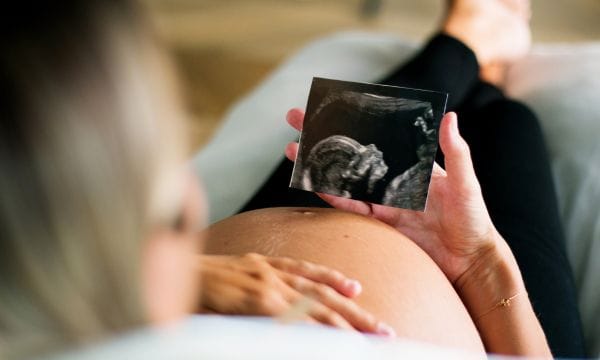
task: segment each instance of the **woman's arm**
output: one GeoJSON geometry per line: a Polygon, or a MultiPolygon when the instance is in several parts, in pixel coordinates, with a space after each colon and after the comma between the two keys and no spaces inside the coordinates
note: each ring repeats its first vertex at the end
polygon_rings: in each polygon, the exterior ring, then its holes
{"type": "Polygon", "coordinates": [[[552,357],[545,335],[529,301],[520,271],[512,253],[499,234],[493,241],[498,245],[490,249],[488,253],[481,255],[473,266],[455,282],[454,286],[470,314],[479,332],[483,342],[488,352],[503,354],[515,354],[540,357],[552,357]]]}
{"type": "Polygon", "coordinates": [[[280,317],[283,321],[293,313],[294,318],[286,320],[306,320],[346,329],[354,329],[364,332],[388,336],[394,335],[391,327],[379,321],[372,315],[357,305],[352,299],[361,293],[361,285],[357,281],[348,278],[339,272],[317,264],[283,257],[267,257],[257,254],[248,254],[241,256],[201,255],[199,261],[202,286],[200,312],[243,315],[259,315],[280,317]],[[301,310],[296,315],[294,310],[301,310]]]}
{"type": "MultiPolygon", "coordinates": [[[[519,269],[509,248],[494,226],[488,213],[473,166],[468,145],[459,134],[456,114],[448,113],[443,118],[440,127],[440,144],[445,157],[445,170],[434,164],[426,212],[422,212],[393,208],[365,202],[323,194],[318,195],[336,208],[374,217],[392,226],[415,242],[432,258],[453,284],[476,324],[488,352],[516,355],[551,356],[544,334],[527,297],[519,269]]],[[[288,112],[287,121],[295,128],[301,131],[304,115],[302,110],[295,109],[288,112]]],[[[295,159],[298,149],[298,143],[290,143],[285,150],[290,161],[295,159]]]]}

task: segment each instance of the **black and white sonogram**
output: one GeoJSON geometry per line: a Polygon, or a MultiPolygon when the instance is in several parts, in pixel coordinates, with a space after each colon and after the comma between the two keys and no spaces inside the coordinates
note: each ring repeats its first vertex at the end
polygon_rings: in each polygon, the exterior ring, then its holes
{"type": "Polygon", "coordinates": [[[319,192],[401,208],[424,211],[438,142],[438,131],[440,122],[445,110],[447,94],[441,92],[314,78],[309,97],[299,149],[292,176],[290,187],[308,191],[319,192]]]}

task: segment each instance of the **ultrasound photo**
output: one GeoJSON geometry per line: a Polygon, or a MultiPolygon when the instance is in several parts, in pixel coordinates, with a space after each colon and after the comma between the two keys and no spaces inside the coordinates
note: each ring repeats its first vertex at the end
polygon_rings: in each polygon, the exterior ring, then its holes
{"type": "Polygon", "coordinates": [[[324,193],[396,207],[421,211],[425,210],[428,191],[435,156],[437,149],[439,123],[445,111],[447,94],[440,92],[371,84],[359,83],[319,78],[314,78],[311,86],[303,128],[300,138],[300,145],[291,180],[290,187],[308,191],[324,193]]]}

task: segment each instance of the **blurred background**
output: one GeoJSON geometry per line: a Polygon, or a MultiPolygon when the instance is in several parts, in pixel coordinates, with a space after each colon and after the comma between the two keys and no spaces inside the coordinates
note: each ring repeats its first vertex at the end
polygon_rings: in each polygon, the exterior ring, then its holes
{"type": "MultiPolygon", "coordinates": [[[[173,53],[183,83],[184,94],[192,111],[193,146],[197,149],[203,144],[217,127],[222,116],[230,105],[253,88],[280,63],[312,40],[343,30],[360,30],[390,33],[413,40],[423,40],[435,30],[444,12],[446,0],[212,0],[142,0],[147,4],[160,35],[173,53]]],[[[532,0],[533,15],[532,24],[534,42],[573,42],[600,41],[600,0],[532,0]]]]}

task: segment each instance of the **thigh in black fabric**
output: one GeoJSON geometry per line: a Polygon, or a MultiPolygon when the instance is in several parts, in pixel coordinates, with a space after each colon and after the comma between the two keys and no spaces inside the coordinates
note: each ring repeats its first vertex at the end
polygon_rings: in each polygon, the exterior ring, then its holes
{"type": "Polygon", "coordinates": [[[567,258],[554,184],[542,131],[535,115],[525,105],[509,100],[497,100],[479,109],[467,111],[459,115],[460,132],[469,144],[475,168],[490,215],[498,229],[510,246],[521,269],[529,295],[555,356],[584,357],[583,338],[573,277],[567,258]]]}
{"type": "Polygon", "coordinates": [[[301,207],[330,207],[327,203],[320,198],[314,193],[306,191],[289,188],[290,180],[293,168],[293,162],[283,157],[281,161],[269,178],[239,212],[243,212],[253,210],[272,207],[296,206],[301,207]]]}
{"type": "Polygon", "coordinates": [[[437,34],[426,45],[415,57],[405,64],[401,65],[397,70],[381,81],[382,84],[410,87],[449,93],[447,109],[453,111],[463,102],[471,90],[472,86],[478,82],[479,68],[476,57],[473,51],[460,41],[450,36],[443,34],[437,34]]]}
{"type": "MultiPolygon", "coordinates": [[[[479,69],[475,55],[472,50],[455,38],[442,34],[436,34],[415,57],[405,64],[401,64],[398,69],[381,81],[382,84],[401,86],[408,86],[417,88],[442,91],[450,93],[447,108],[453,111],[465,98],[471,91],[471,87],[479,82],[478,77],[479,69]]],[[[314,194],[288,188],[293,164],[286,159],[282,159],[279,165],[262,187],[240,211],[245,211],[262,208],[280,206],[306,206],[324,207],[328,205],[314,194]]]]}
{"type": "Polygon", "coordinates": [[[460,131],[470,146],[476,172],[482,187],[488,208],[492,213],[510,213],[526,220],[534,227],[546,227],[550,226],[550,230],[561,232],[556,195],[546,148],[542,132],[536,117],[526,106],[512,100],[498,100],[478,110],[459,114],[460,131]]]}

